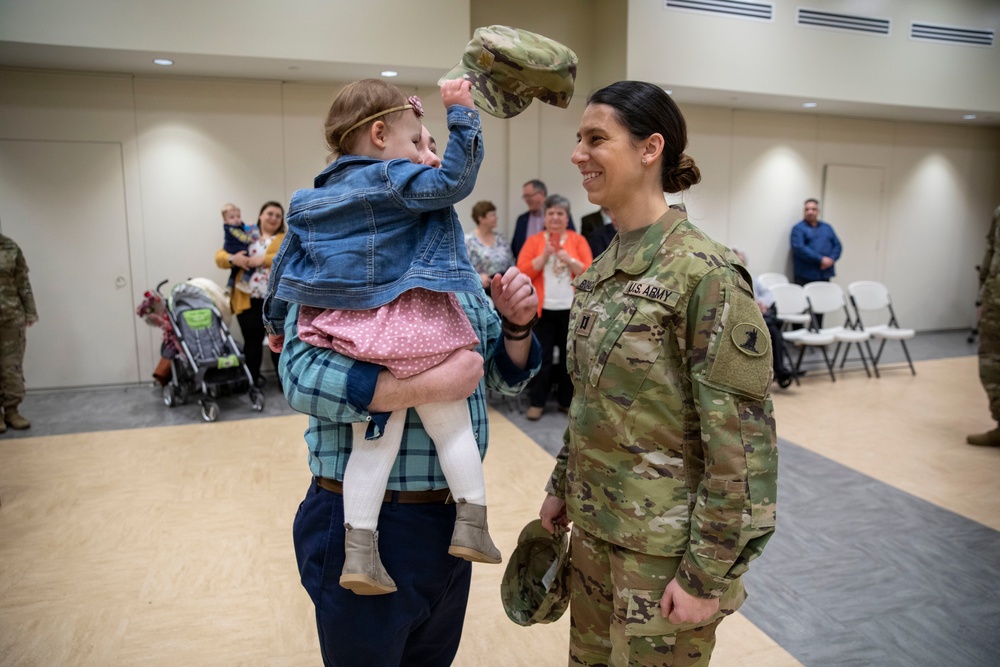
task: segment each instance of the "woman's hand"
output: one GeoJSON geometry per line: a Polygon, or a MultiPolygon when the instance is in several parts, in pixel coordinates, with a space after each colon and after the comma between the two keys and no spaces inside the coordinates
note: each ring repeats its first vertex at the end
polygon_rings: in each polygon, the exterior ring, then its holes
{"type": "Polygon", "coordinates": [[[230,263],[234,266],[246,270],[250,268],[249,259],[250,259],[245,251],[240,251],[240,252],[233,254],[230,259],[230,263]]]}
{"type": "Polygon", "coordinates": [[[248,268],[258,268],[264,265],[265,259],[265,255],[261,254],[247,257],[247,262],[248,268]]]}
{"type": "Polygon", "coordinates": [[[483,287],[486,288],[490,287],[491,282],[491,278],[489,274],[485,273],[479,273],[480,280],[483,287]]]}
{"type": "Polygon", "coordinates": [[[674,578],[667,586],[660,602],[661,612],[664,618],[675,624],[701,623],[718,612],[720,605],[720,598],[712,598],[708,599],[696,597],[684,591],[674,578]]]}
{"type": "Polygon", "coordinates": [[[491,285],[491,295],[497,311],[503,318],[516,325],[526,325],[531,321],[537,312],[538,302],[537,294],[527,276],[522,273],[515,267],[510,267],[502,276],[498,274],[493,277],[491,285]]]}
{"type": "Polygon", "coordinates": [[[471,81],[464,79],[444,81],[441,86],[441,93],[442,99],[445,109],[454,105],[458,105],[470,108],[475,107],[471,93],[471,81]]]}
{"type": "Polygon", "coordinates": [[[562,499],[549,493],[543,502],[539,514],[543,527],[551,533],[553,533],[556,525],[564,527],[568,526],[569,521],[566,511],[566,502],[562,499]]]}

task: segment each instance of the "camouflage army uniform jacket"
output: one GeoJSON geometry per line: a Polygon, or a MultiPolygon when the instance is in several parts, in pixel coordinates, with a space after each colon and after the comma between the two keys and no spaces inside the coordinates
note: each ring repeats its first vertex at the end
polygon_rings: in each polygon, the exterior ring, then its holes
{"type": "Polygon", "coordinates": [[[988,302],[993,305],[992,301],[996,298],[1000,281],[1000,206],[993,213],[993,220],[988,234],[985,254],[979,268],[979,276],[980,300],[984,305],[988,302]]]}
{"type": "Polygon", "coordinates": [[[34,298],[28,278],[28,267],[20,249],[14,241],[0,234],[0,328],[20,328],[38,319],[34,298]]]}
{"type": "Polygon", "coordinates": [[[603,256],[578,278],[570,322],[567,361],[575,389],[565,441],[547,490],[566,500],[569,519],[578,527],[599,538],[634,551],[682,559],[675,578],[688,593],[705,598],[721,596],[761,551],[774,530],[777,464],[775,426],[768,388],[771,378],[771,351],[767,330],[753,296],[749,275],[730,252],[689,223],[683,210],[672,209],[651,226],[614,240],[603,256]]]}

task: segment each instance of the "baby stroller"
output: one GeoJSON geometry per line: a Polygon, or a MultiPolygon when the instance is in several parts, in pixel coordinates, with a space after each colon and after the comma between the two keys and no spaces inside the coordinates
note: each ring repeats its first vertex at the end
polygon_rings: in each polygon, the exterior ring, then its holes
{"type": "Polygon", "coordinates": [[[200,278],[173,286],[167,302],[165,312],[173,331],[178,352],[171,361],[172,379],[163,388],[163,401],[169,407],[184,404],[191,395],[200,393],[199,403],[203,419],[208,422],[216,421],[219,414],[219,406],[215,399],[225,393],[247,391],[253,410],[262,411],[265,405],[264,393],[255,384],[245,364],[245,356],[231,335],[220,310],[210,293],[197,284],[200,278]]]}

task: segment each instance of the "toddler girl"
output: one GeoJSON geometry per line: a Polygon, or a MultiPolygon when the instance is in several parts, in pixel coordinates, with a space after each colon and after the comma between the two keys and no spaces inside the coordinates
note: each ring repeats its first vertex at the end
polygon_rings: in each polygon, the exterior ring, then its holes
{"type": "MultiPolygon", "coordinates": [[[[421,101],[380,80],[369,79],[347,85],[334,99],[325,124],[325,136],[336,160],[316,178],[315,189],[295,192],[288,213],[289,236],[274,263],[264,312],[273,348],[281,346],[282,329],[289,302],[301,304],[298,322],[298,338],[313,345],[327,347],[356,360],[384,365],[396,378],[408,377],[432,368],[458,349],[473,347],[479,342],[453,291],[483,292],[467,254],[453,205],[471,193],[483,155],[481,131],[467,80],[444,81],[440,93],[448,114],[450,138],[440,169],[419,164],[418,147],[423,129],[421,101]]],[[[377,522],[388,479],[399,449],[406,415],[405,409],[391,414],[379,440],[366,440],[367,423],[353,424],[353,443],[343,482],[347,556],[339,584],[359,594],[381,594],[396,591],[395,583],[384,570],[378,554],[377,522]]],[[[502,560],[487,531],[484,475],[466,400],[418,405],[415,409],[432,440],[456,505],[456,523],[448,553],[473,562],[498,563],[502,560]]]]}

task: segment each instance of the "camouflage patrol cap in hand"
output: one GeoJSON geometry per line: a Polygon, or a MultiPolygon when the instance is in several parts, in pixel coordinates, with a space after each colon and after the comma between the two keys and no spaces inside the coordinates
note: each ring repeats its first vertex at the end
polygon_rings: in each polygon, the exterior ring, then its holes
{"type": "Polygon", "coordinates": [[[509,560],[501,584],[501,598],[507,616],[516,623],[523,626],[557,621],[562,615],[569,604],[569,584],[570,566],[569,539],[564,529],[558,526],[555,535],[549,533],[542,525],[541,520],[537,519],[528,524],[520,533],[517,546],[509,560]]]}
{"type": "Polygon", "coordinates": [[[531,102],[532,98],[563,108],[567,107],[573,95],[577,66],[577,56],[572,50],[557,42],[538,34],[505,26],[493,26],[476,28],[473,38],[466,47],[461,62],[451,71],[439,80],[438,85],[447,80],[467,78],[472,84],[472,96],[477,107],[496,117],[509,118],[521,113],[531,102]]]}

